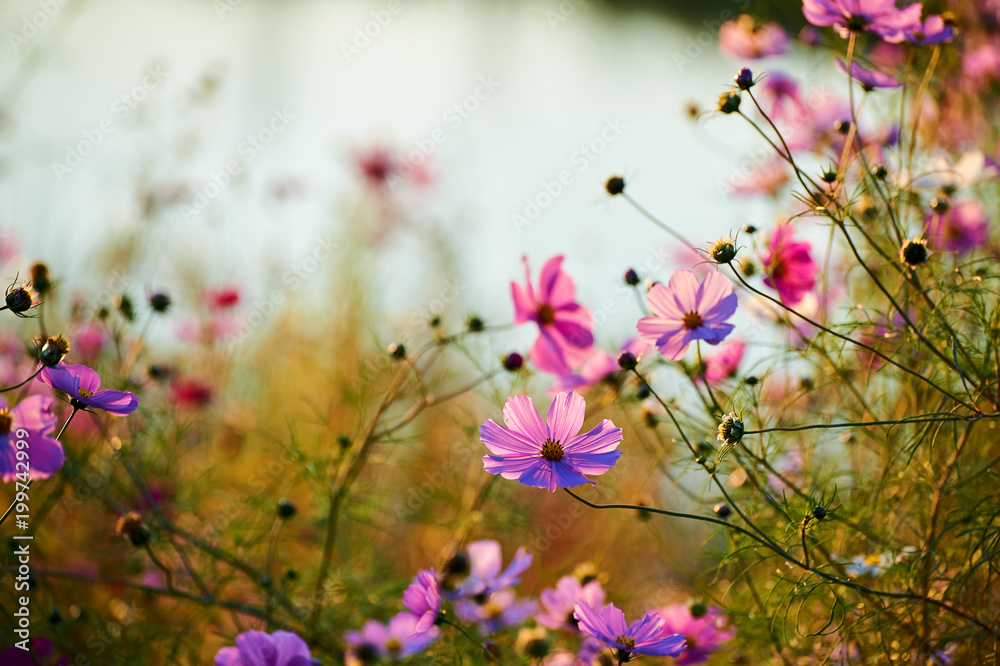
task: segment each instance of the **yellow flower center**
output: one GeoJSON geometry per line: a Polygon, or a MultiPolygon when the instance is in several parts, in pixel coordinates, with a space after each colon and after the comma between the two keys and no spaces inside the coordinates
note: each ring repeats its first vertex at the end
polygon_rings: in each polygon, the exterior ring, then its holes
{"type": "Polygon", "coordinates": [[[616,636],[615,643],[626,647],[624,648],[630,651],[634,649],[635,645],[635,641],[634,639],[624,635],[616,636]]]}
{"type": "Polygon", "coordinates": [[[564,455],[564,451],[560,442],[549,438],[544,441],[541,451],[541,455],[545,459],[553,462],[557,462],[562,459],[564,455]]]}
{"type": "Polygon", "coordinates": [[[8,408],[0,409],[0,435],[5,435],[10,433],[12,428],[12,417],[8,408]]]}
{"type": "Polygon", "coordinates": [[[390,638],[385,645],[385,649],[387,653],[392,654],[396,654],[400,652],[402,648],[401,642],[396,638],[390,638]]]}
{"type": "Polygon", "coordinates": [[[84,388],[80,387],[78,390],[79,395],[84,398],[88,398],[93,396],[93,392],[90,391],[84,388]]]}

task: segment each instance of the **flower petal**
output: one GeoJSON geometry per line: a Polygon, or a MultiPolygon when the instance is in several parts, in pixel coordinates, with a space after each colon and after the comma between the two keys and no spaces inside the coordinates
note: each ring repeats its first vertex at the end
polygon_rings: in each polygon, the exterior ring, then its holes
{"type": "Polygon", "coordinates": [[[547,428],[548,436],[556,442],[565,443],[571,440],[581,429],[585,416],[586,402],[584,398],[575,392],[565,392],[557,395],[553,401],[548,411],[547,428]]]}

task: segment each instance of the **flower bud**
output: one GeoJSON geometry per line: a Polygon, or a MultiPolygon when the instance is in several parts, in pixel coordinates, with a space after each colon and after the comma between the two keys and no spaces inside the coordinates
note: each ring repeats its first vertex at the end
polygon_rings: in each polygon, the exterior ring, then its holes
{"type": "Polygon", "coordinates": [[[140,514],[134,511],[125,514],[119,518],[116,524],[116,534],[120,536],[124,536],[131,544],[137,547],[142,547],[146,545],[150,538],[150,534],[147,528],[142,521],[140,514]]]}
{"type": "Polygon", "coordinates": [[[130,322],[134,320],[135,316],[135,309],[130,297],[126,294],[119,294],[113,299],[113,304],[125,320],[130,322]]]}
{"type": "Polygon", "coordinates": [[[161,292],[157,292],[152,294],[147,298],[150,306],[153,311],[161,314],[166,313],[172,303],[172,299],[165,293],[161,292]]]}
{"type": "Polygon", "coordinates": [[[614,196],[622,193],[625,188],[625,182],[623,177],[619,176],[612,176],[605,182],[605,189],[609,195],[614,196]]]}
{"type": "Polygon", "coordinates": [[[718,432],[717,439],[727,445],[734,445],[739,443],[743,436],[745,429],[743,421],[736,416],[732,411],[724,416],[718,428],[718,432]]]}
{"type": "Polygon", "coordinates": [[[505,370],[513,372],[522,368],[524,364],[524,359],[522,355],[516,352],[512,352],[502,357],[502,364],[505,370]]]}
{"type": "Polygon", "coordinates": [[[282,518],[291,518],[296,512],[296,508],[290,501],[283,499],[278,502],[278,515],[282,518]]]}
{"type": "Polygon", "coordinates": [[[70,344],[61,334],[55,338],[47,338],[39,353],[39,360],[44,366],[52,368],[57,366],[63,359],[70,349],[70,344]]]}
{"type": "Polygon", "coordinates": [[[821,506],[816,506],[812,512],[813,517],[817,520],[821,520],[827,516],[827,511],[825,507],[821,506]]]}
{"type": "Polygon", "coordinates": [[[741,100],[739,93],[735,92],[725,92],[720,95],[717,106],[717,110],[724,114],[730,114],[738,111],[741,100]]]}
{"type": "Polygon", "coordinates": [[[724,503],[717,503],[713,508],[714,513],[720,518],[726,520],[732,513],[732,509],[728,504],[724,503]]]}
{"type": "Polygon", "coordinates": [[[931,253],[927,247],[927,241],[916,236],[911,240],[906,240],[899,251],[900,261],[913,269],[926,262],[931,253]]]}
{"type": "Polygon", "coordinates": [[[24,317],[26,312],[39,303],[34,300],[31,289],[25,285],[12,284],[8,287],[5,300],[6,308],[19,317],[24,317]]]}
{"type": "Polygon", "coordinates": [[[33,287],[40,296],[44,296],[52,287],[52,283],[50,277],[49,270],[46,264],[39,262],[32,265],[29,270],[30,280],[33,287]]]}
{"type": "Polygon", "coordinates": [[[473,314],[468,317],[466,321],[467,330],[470,332],[475,333],[483,331],[485,325],[483,319],[478,316],[473,314]]]}
{"type": "Polygon", "coordinates": [[[399,360],[405,358],[406,354],[405,346],[399,342],[392,343],[387,347],[387,351],[392,359],[399,360]]]}
{"type": "Polygon", "coordinates": [[[737,86],[741,90],[749,90],[755,83],[753,79],[752,71],[748,68],[744,67],[735,75],[734,80],[737,86]]]}
{"type": "Polygon", "coordinates": [[[640,282],[640,278],[635,270],[630,268],[624,273],[624,280],[627,285],[631,286],[635,286],[640,282]]]}
{"type": "Polygon", "coordinates": [[[710,248],[710,255],[713,261],[719,264],[729,264],[735,259],[737,252],[735,245],[731,237],[727,237],[719,240],[710,248]]]}
{"type": "Polygon", "coordinates": [[[632,352],[624,351],[619,354],[617,361],[619,366],[624,370],[633,370],[637,364],[637,358],[632,352]]]}

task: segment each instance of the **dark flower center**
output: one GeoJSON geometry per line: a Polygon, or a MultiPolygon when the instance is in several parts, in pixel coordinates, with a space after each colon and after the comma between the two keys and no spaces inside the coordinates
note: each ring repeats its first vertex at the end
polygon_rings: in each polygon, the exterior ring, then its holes
{"type": "Polygon", "coordinates": [[[685,328],[693,330],[703,325],[703,318],[697,311],[691,311],[684,315],[683,321],[685,328]]]}
{"type": "Polygon", "coordinates": [[[923,263],[928,259],[926,245],[918,242],[910,242],[903,247],[902,254],[904,260],[908,265],[915,266],[923,263]]]}
{"type": "Polygon", "coordinates": [[[395,638],[390,638],[385,645],[385,649],[388,654],[393,655],[398,654],[402,648],[402,644],[399,639],[395,638]]]}
{"type": "Polygon", "coordinates": [[[12,428],[12,417],[8,409],[6,408],[0,410],[0,435],[6,435],[10,433],[12,428]]]}
{"type": "Polygon", "coordinates": [[[355,650],[357,658],[364,664],[375,662],[378,657],[378,650],[375,646],[368,644],[362,644],[355,650]]]}
{"type": "Polygon", "coordinates": [[[617,645],[624,646],[624,649],[631,651],[635,648],[635,640],[632,638],[624,635],[620,635],[616,637],[615,642],[617,645]]]}
{"type": "Polygon", "coordinates": [[[848,18],[846,24],[848,30],[855,32],[863,31],[868,22],[867,17],[856,15],[848,18]]]}
{"type": "Polygon", "coordinates": [[[546,303],[539,306],[536,312],[539,322],[544,325],[552,324],[555,320],[555,312],[552,306],[546,303]]]}
{"type": "Polygon", "coordinates": [[[557,462],[563,458],[564,454],[563,448],[560,442],[547,438],[542,445],[541,453],[542,457],[553,462],[557,462]]]}
{"type": "Polygon", "coordinates": [[[574,611],[570,611],[567,616],[566,620],[566,624],[571,627],[575,630],[579,630],[579,622],[575,616],[574,611]]]}

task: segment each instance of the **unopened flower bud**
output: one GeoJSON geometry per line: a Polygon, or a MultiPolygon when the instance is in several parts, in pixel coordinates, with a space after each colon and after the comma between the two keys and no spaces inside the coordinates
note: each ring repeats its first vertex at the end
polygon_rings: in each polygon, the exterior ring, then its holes
{"type": "Polygon", "coordinates": [[[728,518],[732,513],[732,509],[728,504],[724,503],[717,503],[713,508],[714,513],[720,518],[724,520],[728,518]]]}
{"type": "Polygon", "coordinates": [[[140,514],[134,511],[125,514],[119,518],[116,524],[116,534],[120,536],[124,536],[131,544],[137,547],[142,547],[146,545],[150,538],[150,534],[147,528],[142,521],[140,514]]]}
{"type": "Polygon", "coordinates": [[[753,79],[752,71],[748,68],[744,67],[735,75],[734,80],[738,88],[742,90],[749,90],[755,83],[753,79]]]}
{"type": "Polygon", "coordinates": [[[502,357],[502,364],[505,370],[513,372],[522,368],[524,364],[524,359],[522,355],[516,352],[512,352],[502,357]]]}
{"type": "Polygon", "coordinates": [[[119,294],[114,299],[113,304],[125,320],[130,322],[134,320],[135,316],[135,311],[134,306],[130,298],[127,294],[119,294]]]}
{"type": "Polygon", "coordinates": [[[710,257],[718,264],[730,264],[736,256],[737,250],[731,237],[727,237],[719,240],[710,248],[710,257]]]}
{"type": "Polygon", "coordinates": [[[631,351],[622,351],[619,355],[617,360],[619,367],[625,370],[633,370],[637,364],[637,358],[631,351]]]}
{"type": "Polygon", "coordinates": [[[165,293],[161,292],[157,292],[152,294],[147,298],[150,306],[153,311],[161,314],[166,313],[172,303],[172,299],[165,293]]]}
{"type": "Polygon", "coordinates": [[[635,270],[630,268],[624,273],[624,280],[626,284],[630,286],[634,286],[638,284],[640,280],[639,276],[635,270]]]}
{"type": "Polygon", "coordinates": [[[296,508],[290,501],[283,499],[278,502],[278,515],[282,518],[291,518],[296,512],[296,508]]]}
{"type": "Polygon", "coordinates": [[[39,360],[44,366],[52,368],[57,366],[61,362],[71,348],[69,343],[61,334],[55,338],[47,338],[39,353],[39,360]]]}
{"type": "Polygon", "coordinates": [[[392,359],[397,360],[403,359],[406,355],[406,351],[405,347],[402,343],[396,342],[397,343],[392,343],[387,347],[387,351],[392,359]]]}
{"type": "Polygon", "coordinates": [[[622,193],[625,188],[625,182],[623,177],[619,176],[612,176],[605,182],[605,188],[608,194],[614,196],[622,193]]]}
{"type": "Polygon", "coordinates": [[[745,429],[743,421],[736,416],[732,411],[724,416],[718,428],[718,432],[717,439],[728,445],[734,445],[740,442],[743,436],[745,429]]]}
{"type": "Polygon", "coordinates": [[[32,290],[25,285],[12,284],[7,290],[5,300],[6,308],[19,317],[28,316],[24,314],[38,303],[33,298],[32,290]]]}
{"type": "Polygon", "coordinates": [[[690,604],[689,609],[690,614],[694,618],[700,618],[705,616],[708,612],[708,607],[704,602],[700,601],[695,601],[690,604]]]}
{"type": "Polygon", "coordinates": [[[46,264],[39,262],[32,265],[29,270],[30,280],[33,287],[40,296],[44,296],[52,287],[52,283],[50,277],[49,270],[46,264]]]}
{"type": "Polygon", "coordinates": [[[741,99],[739,93],[735,92],[725,92],[720,95],[717,106],[717,110],[724,114],[730,114],[738,111],[740,106],[741,99]]]}
{"type": "Polygon", "coordinates": [[[813,517],[817,520],[823,520],[827,515],[827,511],[825,507],[821,506],[816,506],[812,512],[813,517]]]}
{"type": "Polygon", "coordinates": [[[485,325],[483,319],[478,316],[473,314],[468,317],[466,322],[467,330],[474,333],[483,331],[485,325]]]}

